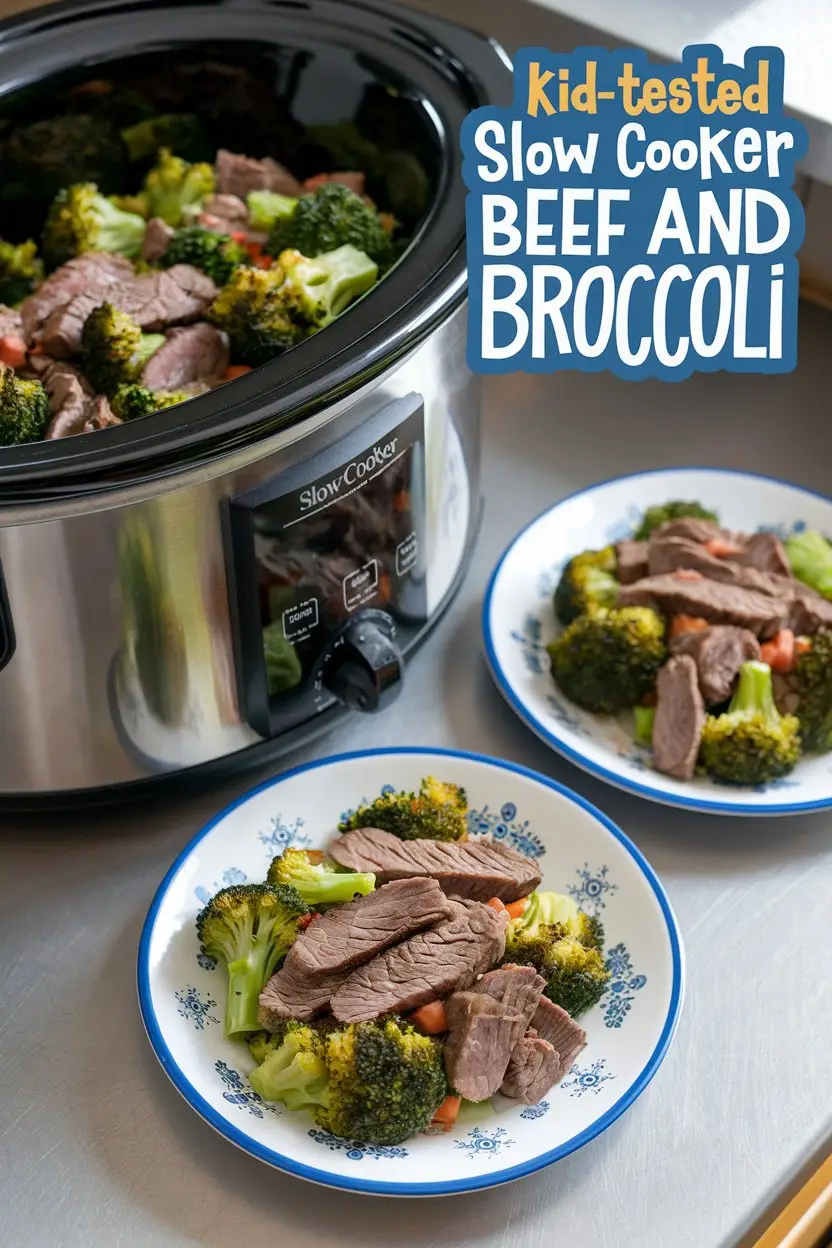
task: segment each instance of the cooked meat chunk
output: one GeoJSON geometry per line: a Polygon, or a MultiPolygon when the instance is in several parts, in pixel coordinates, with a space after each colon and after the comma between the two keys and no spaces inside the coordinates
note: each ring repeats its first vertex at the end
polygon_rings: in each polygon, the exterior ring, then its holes
{"type": "Polygon", "coordinates": [[[333,995],[330,1005],[335,1016],[341,1022],[355,1022],[374,1019],[389,1012],[406,1013],[449,993],[470,987],[479,976],[501,958],[505,947],[507,915],[482,904],[450,901],[451,915],[433,928],[415,935],[353,971],[333,995]]]}
{"type": "Polygon", "coordinates": [[[681,780],[689,780],[693,776],[705,719],[705,710],[699,687],[696,662],[688,655],[678,655],[670,658],[659,673],[657,687],[658,699],[653,734],[653,759],[657,770],[681,780]]]}
{"type": "Polygon", "coordinates": [[[310,975],[296,960],[291,949],[282,966],[268,982],[260,995],[258,1017],[262,1026],[268,1030],[274,1030],[281,1021],[290,1020],[307,1021],[327,1011],[333,995],[345,981],[350,973],[349,969],[322,975],[310,975]]]}
{"type": "Polygon", "coordinates": [[[3,304],[0,304],[0,337],[8,337],[12,336],[22,338],[24,337],[23,325],[21,315],[18,310],[10,308],[3,304]]]}
{"type": "Polygon", "coordinates": [[[722,528],[714,522],[708,520],[692,517],[685,517],[674,520],[668,521],[655,530],[653,537],[680,537],[695,542],[703,544],[714,539],[733,541],[733,535],[722,528]]]}
{"type": "Polygon", "coordinates": [[[522,1038],[512,1054],[500,1091],[506,1096],[530,1105],[537,1104],[560,1077],[561,1062],[558,1052],[531,1028],[522,1038]]]}
{"type": "Polygon", "coordinates": [[[345,833],[335,841],[331,853],[339,864],[351,870],[375,872],[379,882],[422,875],[436,878],[446,894],[484,901],[496,896],[507,903],[528,895],[541,883],[541,874],[533,861],[490,841],[444,842],[418,839],[405,842],[388,832],[371,827],[345,833]]]}
{"type": "Polygon", "coordinates": [[[435,880],[423,877],[394,881],[365,896],[319,915],[297,939],[292,952],[293,963],[310,974],[326,974],[351,968],[367,962],[400,940],[449,916],[452,907],[435,880]]]}
{"type": "Polygon", "coordinates": [[[791,567],[782,542],[776,535],[770,532],[758,532],[747,538],[739,555],[735,556],[736,561],[764,572],[785,576],[792,576],[791,567]]]}
{"type": "Polygon", "coordinates": [[[44,354],[37,354],[32,357],[31,372],[42,382],[49,398],[52,418],[44,434],[44,439],[51,440],[123,423],[111,412],[107,400],[101,396],[96,397],[86,380],[73,366],[63,360],[56,360],[44,354]]]}
{"type": "Polygon", "coordinates": [[[142,373],[142,384],[152,390],[164,389],[177,390],[184,386],[201,381],[209,382],[220,377],[228,369],[229,359],[228,342],[226,336],[216,328],[204,322],[195,325],[169,330],[165,342],[150,358],[142,373]]]}
{"type": "Polygon", "coordinates": [[[112,301],[120,310],[130,315],[144,331],[159,331],[176,324],[196,321],[206,312],[218,293],[214,282],[204,273],[190,265],[178,264],[167,270],[139,275],[125,285],[112,301]]]}
{"type": "Polygon", "coordinates": [[[508,964],[484,975],[475,985],[476,992],[490,996],[500,1004],[504,1011],[516,1015],[522,1015],[525,1019],[521,1033],[531,1021],[545,987],[545,980],[530,966],[520,966],[512,964],[508,964]]]}
{"type": "Polygon", "coordinates": [[[623,540],[616,543],[617,567],[617,578],[621,584],[629,585],[648,575],[648,543],[643,541],[623,540]]]}
{"type": "Polygon", "coordinates": [[[809,587],[797,585],[791,605],[789,621],[789,625],[797,635],[811,635],[821,630],[832,629],[832,602],[822,597],[809,587]]]}
{"type": "Polygon", "coordinates": [[[557,1051],[560,1060],[559,1067],[555,1082],[559,1082],[570,1069],[587,1042],[586,1032],[579,1026],[563,1008],[542,996],[531,1022],[531,1028],[557,1051]]]}
{"type": "Polygon", "coordinates": [[[734,624],[747,629],[763,639],[776,633],[783,624],[788,612],[787,604],[767,594],[735,585],[718,582],[694,573],[684,576],[678,573],[667,573],[646,578],[631,586],[622,586],[618,600],[620,606],[631,605],[654,606],[668,615],[685,614],[706,619],[710,623],[734,624]]]}
{"type": "Polygon", "coordinates": [[[748,661],[760,659],[761,649],[758,640],[750,631],[731,625],[713,625],[701,631],[683,634],[671,643],[673,653],[690,655],[696,663],[699,686],[705,705],[709,707],[720,704],[730,697],[736,677],[742,664],[748,661]]]}
{"type": "Polygon", "coordinates": [[[164,254],[175,233],[174,229],[160,218],[151,218],[146,226],[141,248],[141,258],[150,264],[156,264],[164,254]]]}
{"type": "MultiPolygon", "coordinates": [[[[113,292],[134,276],[134,266],[124,257],[107,253],[86,253],[63,265],[48,277],[37,290],[24,301],[20,310],[25,337],[30,345],[41,340],[48,322],[56,320],[73,301],[79,297],[91,302],[90,309],[110,298],[113,292]]],[[[72,354],[71,351],[53,352],[44,340],[44,347],[48,354],[72,354]]],[[[80,344],[80,327],[75,343],[80,344]]]]}
{"type": "Polygon", "coordinates": [[[108,399],[104,396],[98,394],[91,402],[82,432],[89,432],[119,425],[123,423],[111,410],[108,399]]]}
{"type": "Polygon", "coordinates": [[[248,224],[249,216],[249,211],[244,199],[232,194],[217,194],[206,200],[203,206],[203,213],[216,217],[233,226],[237,230],[244,228],[248,224]]]}
{"type": "Polygon", "coordinates": [[[526,1026],[521,1016],[507,1013],[502,1005],[492,997],[475,991],[463,991],[452,994],[445,1006],[449,1029],[444,1049],[444,1062],[449,1085],[454,1092],[473,1102],[480,1102],[488,1099],[498,1091],[502,1083],[513,1051],[526,1026]]]}
{"type": "Polygon", "coordinates": [[[243,200],[253,190],[268,190],[289,196],[299,196],[302,192],[302,186],[289,172],[269,157],[259,160],[221,149],[216,156],[217,190],[219,195],[231,195],[243,200]]]}

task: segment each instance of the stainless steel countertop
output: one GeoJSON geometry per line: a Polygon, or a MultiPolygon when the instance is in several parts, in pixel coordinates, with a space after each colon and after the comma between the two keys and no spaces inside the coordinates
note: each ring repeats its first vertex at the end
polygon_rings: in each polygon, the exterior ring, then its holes
{"type": "Polygon", "coordinates": [[[632,1109],[601,1138],[547,1171],[502,1189],[418,1205],[328,1192],[270,1170],[221,1140],[181,1101],[150,1053],[139,1019],[133,982],[136,946],[145,910],[172,859],[205,819],[263,775],[239,779],[186,800],[88,815],[4,819],[0,836],[0,1243],[18,1248],[145,1245],[173,1248],[291,1242],[294,1248],[463,1248],[553,1248],[709,1248],[736,1243],[746,1224],[831,1129],[832,997],[829,986],[832,816],[736,821],[673,812],[619,793],[561,762],[514,719],[489,680],[481,655],[478,615],[487,575],[507,541],[535,514],[566,493],[610,475],[673,464],[714,464],[772,473],[828,491],[832,444],[829,404],[832,318],[808,308],[802,314],[799,370],[787,378],[703,376],[677,386],[648,382],[633,386],[606,376],[516,377],[486,383],[486,517],[474,563],[455,606],[412,663],[402,698],[381,718],[356,718],[286,764],[325,753],[390,743],[453,746],[496,754],[552,774],[602,807],[633,837],[659,871],[681,922],[688,958],[688,995],[677,1037],[656,1079],[632,1109]]]}

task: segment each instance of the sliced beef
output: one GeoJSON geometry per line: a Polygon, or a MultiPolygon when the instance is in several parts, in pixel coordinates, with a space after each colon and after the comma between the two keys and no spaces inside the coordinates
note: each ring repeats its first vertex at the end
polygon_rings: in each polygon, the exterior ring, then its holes
{"type": "Polygon", "coordinates": [[[648,575],[648,543],[643,541],[623,540],[616,544],[617,564],[617,578],[621,584],[629,585],[648,575]]]}
{"type": "Polygon", "coordinates": [[[156,264],[164,254],[175,233],[174,229],[161,218],[151,218],[146,226],[141,247],[141,258],[150,264],[156,264]]]}
{"type": "Polygon", "coordinates": [[[522,1015],[525,1019],[521,1033],[530,1022],[540,1001],[541,995],[545,987],[545,981],[532,967],[507,964],[501,968],[488,972],[475,985],[476,992],[490,996],[500,1004],[504,1011],[516,1015],[522,1015]]]}
{"type": "Polygon", "coordinates": [[[791,567],[782,542],[775,534],[768,532],[758,532],[747,538],[740,553],[734,557],[737,563],[744,564],[764,572],[788,577],[792,576],[791,567]]]}
{"type": "Polygon", "coordinates": [[[124,422],[112,412],[108,399],[104,396],[98,395],[91,401],[87,414],[87,418],[81,431],[86,433],[119,425],[124,422]]]}
{"type": "Polygon", "coordinates": [[[249,211],[244,199],[232,194],[218,194],[209,198],[203,205],[203,212],[219,219],[234,227],[231,232],[245,228],[249,219],[249,211]]]}
{"type": "Polygon", "coordinates": [[[539,1037],[548,1042],[559,1054],[559,1067],[555,1082],[559,1082],[570,1069],[587,1042],[586,1032],[579,1026],[563,1008],[542,996],[531,1020],[531,1027],[539,1037]]]}
{"type": "Polygon", "coordinates": [[[302,186],[293,175],[269,157],[259,160],[221,149],[216,156],[217,190],[219,195],[231,195],[243,200],[253,190],[268,190],[289,196],[299,196],[302,192],[302,186]]]}
{"type": "Polygon", "coordinates": [[[452,994],[445,1006],[449,1029],[444,1048],[444,1063],[449,1085],[454,1092],[473,1102],[486,1101],[498,1091],[502,1083],[514,1048],[525,1029],[523,1018],[506,1012],[502,1005],[492,997],[476,991],[463,991],[452,994]]]}
{"type": "MultiPolygon", "coordinates": [[[[30,345],[42,340],[46,353],[63,357],[74,352],[65,349],[53,351],[46,339],[56,336],[55,331],[45,333],[47,325],[57,323],[64,311],[78,298],[86,299],[88,311],[103,302],[117,289],[134,276],[134,266],[124,257],[107,253],[86,253],[63,265],[47,278],[36,291],[24,301],[20,310],[25,338],[30,345]]],[[[83,318],[74,337],[76,344],[80,342],[80,328],[83,324],[83,318]]],[[[59,349],[64,340],[57,335],[59,349]]]]}
{"type": "Polygon", "coordinates": [[[381,829],[365,828],[346,833],[336,840],[330,852],[337,862],[350,870],[374,872],[380,882],[423,875],[436,878],[446,894],[483,901],[497,896],[506,903],[529,895],[540,883],[542,878],[536,864],[531,860],[490,841],[441,842],[425,839],[405,841],[381,829]]]}
{"type": "Polygon", "coordinates": [[[280,1022],[290,1019],[305,1021],[315,1018],[328,1010],[332,996],[346,980],[351,971],[345,970],[322,975],[310,975],[293,957],[291,949],[281,968],[270,979],[260,994],[258,1016],[261,1025],[268,1030],[275,1030],[280,1022]]]}
{"type": "Polygon", "coordinates": [[[205,313],[217,295],[217,287],[209,277],[193,266],[181,264],[166,270],[139,275],[124,285],[112,302],[122,311],[130,315],[144,331],[161,331],[170,326],[199,320],[205,313]]]}
{"type": "Polygon", "coordinates": [[[754,634],[747,630],[731,625],[713,625],[701,631],[683,634],[671,643],[673,653],[690,655],[696,663],[699,686],[705,705],[709,707],[717,705],[730,697],[736,677],[742,664],[751,660],[759,660],[761,656],[760,644],[754,634]]]}
{"type": "Polygon", "coordinates": [[[449,916],[452,908],[436,881],[423,877],[394,881],[361,898],[335,908],[317,917],[297,939],[292,950],[293,963],[310,974],[326,974],[351,968],[367,962],[400,940],[449,916]]]}
{"type": "Polygon", "coordinates": [[[537,1104],[560,1078],[561,1061],[558,1053],[549,1042],[540,1037],[533,1029],[529,1029],[514,1049],[500,1090],[503,1095],[529,1105],[537,1104]]]}
{"type": "Polygon", "coordinates": [[[659,673],[657,685],[658,698],[653,733],[653,760],[657,770],[681,780],[689,780],[693,776],[705,719],[704,703],[699,688],[697,667],[693,658],[688,655],[678,655],[669,659],[659,673]]]}
{"type": "Polygon", "coordinates": [[[507,915],[482,904],[450,901],[451,916],[431,929],[417,934],[353,971],[332,996],[331,1007],[336,1018],[344,1023],[373,1019],[390,1012],[408,1012],[447,994],[470,987],[476,979],[502,957],[505,946],[507,915]]]}
{"type": "Polygon", "coordinates": [[[790,610],[789,625],[797,635],[811,635],[821,630],[832,629],[832,602],[822,597],[807,586],[796,584],[790,610]]]}
{"type": "Polygon", "coordinates": [[[708,520],[692,517],[688,517],[668,521],[655,530],[652,537],[680,537],[702,544],[715,539],[733,541],[733,535],[720,527],[717,523],[708,520]]]}
{"type": "Polygon", "coordinates": [[[22,319],[19,311],[0,304],[0,337],[17,337],[23,339],[24,335],[22,319]]]}
{"type": "Polygon", "coordinates": [[[44,434],[45,439],[50,440],[78,434],[122,423],[111,411],[107,400],[102,396],[95,396],[85,378],[71,365],[65,361],[53,359],[43,354],[34,354],[31,361],[31,372],[42,382],[49,398],[52,418],[44,434]]]}
{"type": "Polygon", "coordinates": [[[165,342],[150,358],[142,373],[142,384],[152,390],[166,389],[175,390],[195,382],[216,380],[227,370],[229,362],[228,341],[226,335],[207,323],[201,322],[195,325],[169,330],[165,342]]]}
{"type": "Polygon", "coordinates": [[[760,591],[715,581],[694,572],[686,576],[679,573],[669,573],[649,577],[629,586],[622,586],[618,599],[619,605],[643,605],[656,607],[667,615],[684,614],[703,618],[712,623],[734,624],[740,627],[747,628],[759,637],[769,637],[778,631],[788,616],[788,605],[783,601],[760,591]]]}

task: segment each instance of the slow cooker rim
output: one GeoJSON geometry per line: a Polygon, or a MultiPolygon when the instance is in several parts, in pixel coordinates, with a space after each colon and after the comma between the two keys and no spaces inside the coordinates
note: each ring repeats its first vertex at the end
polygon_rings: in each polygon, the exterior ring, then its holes
{"type": "MultiPolygon", "coordinates": [[[[444,206],[441,193],[448,194],[448,137],[440,132],[447,148],[435,201],[398,266],[367,296],[326,331],[232,385],[190,401],[187,422],[172,409],[127,426],[69,439],[0,449],[0,498],[9,504],[51,501],[73,495],[115,489],[179,467],[196,465],[291,426],[383,372],[445,321],[466,298],[463,211],[449,241],[444,261],[421,286],[406,288],[419,274],[418,243],[431,229],[444,206]],[[292,386],[284,375],[292,368],[292,386]]],[[[367,3],[346,6],[345,0],[304,0],[306,14],[335,5],[346,18],[354,19],[358,9],[384,17],[384,29],[402,36],[403,23],[411,40],[416,33],[433,38],[432,53],[453,62],[454,75],[479,99],[488,98],[484,82],[461,63],[458,49],[436,44],[438,33],[475,41],[477,52],[490,54],[495,75],[505,75],[505,59],[487,38],[395,5],[367,3]]],[[[42,29],[147,7],[142,0],[62,0],[43,9],[14,17],[0,24],[0,49],[42,29]]],[[[274,15],[275,0],[250,0],[244,11],[274,15]]],[[[240,9],[232,0],[218,0],[211,10],[240,9]]],[[[167,10],[194,9],[187,1],[165,5],[167,10]]],[[[412,82],[421,90],[414,59],[412,82]]],[[[459,186],[450,189],[460,199],[459,186]]]]}

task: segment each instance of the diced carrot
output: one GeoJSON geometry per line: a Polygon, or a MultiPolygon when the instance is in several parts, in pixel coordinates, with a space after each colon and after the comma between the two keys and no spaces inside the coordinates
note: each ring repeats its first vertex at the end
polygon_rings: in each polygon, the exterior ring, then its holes
{"type": "Polygon", "coordinates": [[[714,557],[723,559],[732,557],[742,553],[742,548],[734,543],[722,538],[713,538],[705,543],[705,549],[714,557]]]}
{"type": "Polygon", "coordinates": [[[524,914],[529,904],[529,897],[524,897],[506,905],[505,908],[511,919],[518,919],[524,914]]]}
{"type": "MultiPolygon", "coordinates": [[[[324,851],[311,849],[306,851],[307,858],[310,863],[314,865],[318,865],[324,861],[324,851]]],[[[241,368],[246,368],[246,366],[238,366],[241,368]]]]}
{"type": "Polygon", "coordinates": [[[674,638],[686,633],[696,632],[701,631],[708,627],[708,621],[700,617],[695,617],[683,614],[677,614],[671,618],[669,633],[670,637],[674,638]]]}
{"type": "Polygon", "coordinates": [[[795,651],[796,657],[810,652],[812,648],[812,643],[810,637],[801,636],[795,637],[795,651]]]}
{"type": "Polygon", "coordinates": [[[222,376],[222,381],[227,382],[232,381],[241,377],[252,371],[251,366],[241,365],[231,365],[222,376]]]}
{"type": "Polygon", "coordinates": [[[772,639],[761,646],[761,657],[763,662],[768,664],[775,673],[787,674],[793,670],[795,657],[795,640],[794,633],[789,629],[781,629],[772,639]]]}
{"type": "Polygon", "coordinates": [[[252,242],[247,241],[247,236],[244,232],[239,237],[235,236],[235,241],[243,243],[252,261],[256,262],[263,255],[263,246],[261,243],[252,241],[252,242]]]}
{"type": "Polygon", "coordinates": [[[27,358],[27,350],[25,342],[19,337],[14,335],[8,335],[0,339],[0,361],[9,368],[18,369],[25,365],[27,358]]]}
{"type": "Polygon", "coordinates": [[[442,1001],[438,1000],[428,1003],[410,1015],[410,1021],[426,1035],[436,1035],[446,1033],[449,1029],[444,1005],[442,1001]]]}
{"type": "Polygon", "coordinates": [[[486,904],[493,909],[498,912],[506,910],[506,906],[499,897],[493,897],[488,900],[486,904]]]}
{"type": "Polygon", "coordinates": [[[703,579],[702,573],[694,569],[689,569],[681,568],[674,571],[672,574],[674,578],[681,581],[694,582],[703,579]]]}
{"type": "Polygon", "coordinates": [[[317,916],[317,912],[314,912],[301,916],[298,920],[297,926],[299,931],[305,930],[317,916]]]}
{"type": "Polygon", "coordinates": [[[258,257],[254,262],[254,266],[260,269],[266,270],[271,269],[273,264],[272,259],[270,256],[263,254],[258,257]]]}
{"type": "Polygon", "coordinates": [[[454,1095],[448,1095],[436,1111],[431,1121],[431,1125],[435,1130],[450,1131],[455,1123],[461,1107],[462,1097],[454,1095]]]}
{"type": "Polygon", "coordinates": [[[243,230],[235,231],[230,234],[231,239],[236,242],[241,244],[245,244],[247,239],[247,232],[243,230]]]}

